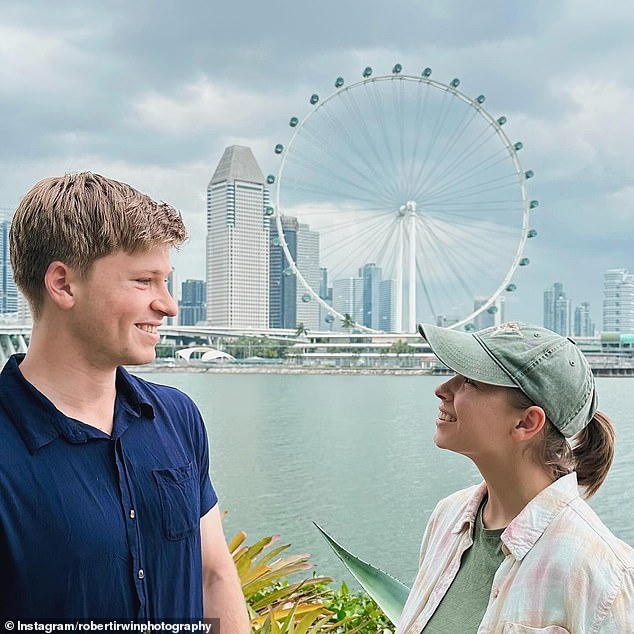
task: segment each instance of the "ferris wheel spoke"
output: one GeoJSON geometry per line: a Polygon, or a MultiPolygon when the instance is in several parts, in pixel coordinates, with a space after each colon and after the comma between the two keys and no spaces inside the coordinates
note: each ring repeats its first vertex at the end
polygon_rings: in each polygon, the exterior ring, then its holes
{"type": "MultiPolygon", "coordinates": [[[[337,157],[341,166],[354,171],[356,175],[362,179],[366,179],[369,173],[372,177],[373,182],[380,181],[381,177],[381,172],[376,167],[366,156],[366,154],[361,146],[355,142],[350,132],[350,121],[342,121],[338,113],[327,111],[323,116],[327,121],[333,132],[335,138],[345,143],[335,146],[339,149],[337,157]],[[345,151],[346,147],[353,151],[354,159],[360,161],[361,165],[357,167],[350,161],[345,159],[345,155],[340,154],[345,151]],[[362,172],[360,166],[364,167],[366,171],[362,172]]],[[[323,140],[323,135],[315,134],[311,132],[314,141],[327,149],[327,145],[323,140]]]]}
{"type": "Polygon", "coordinates": [[[435,204],[442,204],[446,202],[460,199],[494,191],[511,190],[513,185],[517,185],[517,173],[511,173],[482,182],[477,183],[454,190],[448,187],[441,191],[437,192],[432,196],[428,196],[426,200],[435,204]]]}
{"type": "Polygon", "coordinates": [[[376,138],[369,130],[362,112],[354,95],[346,90],[342,94],[342,102],[346,109],[349,117],[349,128],[352,130],[358,130],[361,134],[361,140],[363,140],[367,150],[360,149],[354,158],[361,157],[365,165],[372,165],[371,157],[378,165],[369,168],[369,174],[364,175],[366,179],[369,175],[372,180],[378,184],[380,183],[383,197],[394,196],[394,184],[386,180],[386,175],[390,174],[389,163],[386,153],[381,151],[376,138]]]}
{"type": "Polygon", "coordinates": [[[426,118],[427,109],[430,93],[428,89],[423,91],[418,91],[418,97],[416,100],[416,108],[413,119],[414,125],[414,140],[412,150],[409,161],[408,177],[407,181],[412,185],[416,182],[414,178],[414,172],[416,168],[417,160],[419,152],[419,147],[423,132],[425,128],[423,124],[426,118]]]}
{"type": "Polygon", "coordinates": [[[452,165],[448,167],[443,176],[442,180],[440,179],[429,189],[422,193],[426,196],[433,195],[438,191],[449,187],[453,187],[483,172],[488,172],[501,163],[509,156],[505,148],[497,149],[491,154],[483,158],[473,165],[464,169],[464,165],[474,154],[479,148],[473,148],[468,152],[463,153],[452,165]],[[454,170],[459,173],[457,177],[452,177],[454,170]],[[458,168],[465,170],[458,172],[458,168]]]}
{"type": "MultiPolygon", "coordinates": [[[[490,125],[483,129],[464,147],[456,150],[456,158],[450,163],[444,167],[442,172],[437,178],[437,182],[443,182],[448,174],[450,174],[477,152],[483,148],[489,143],[495,139],[495,130],[490,125]]],[[[423,187],[422,191],[417,192],[418,196],[424,194],[424,184],[433,182],[428,178],[422,181],[423,187]]]]}
{"type": "MultiPolygon", "coordinates": [[[[349,247],[354,244],[361,243],[363,238],[373,233],[385,225],[384,220],[380,220],[360,230],[353,232],[343,230],[338,226],[335,240],[331,240],[324,251],[324,255],[327,256],[336,253],[342,252],[342,247],[349,247]]],[[[349,253],[349,249],[345,249],[346,257],[349,253]]]]}
{"type": "Polygon", "coordinates": [[[444,91],[441,100],[441,106],[437,114],[427,147],[425,155],[417,173],[417,175],[414,182],[422,182],[425,169],[435,147],[448,112],[447,96],[448,92],[444,91]]]}
{"type": "MultiPolygon", "coordinates": [[[[443,148],[439,152],[436,158],[434,165],[425,178],[426,182],[431,182],[434,177],[439,181],[442,181],[445,172],[441,172],[439,177],[435,174],[440,170],[443,163],[450,154],[451,151],[456,149],[456,145],[463,136],[465,131],[470,123],[475,119],[477,112],[473,111],[469,117],[469,112],[465,111],[462,118],[458,123],[456,128],[448,137],[443,148]]],[[[456,154],[460,155],[463,150],[456,150],[456,154]]],[[[445,168],[450,170],[450,167],[445,168]]]]}

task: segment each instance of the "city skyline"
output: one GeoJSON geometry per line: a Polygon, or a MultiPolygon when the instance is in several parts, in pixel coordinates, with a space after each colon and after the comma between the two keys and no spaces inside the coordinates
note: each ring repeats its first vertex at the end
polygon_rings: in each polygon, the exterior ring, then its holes
{"type": "Polygon", "coordinates": [[[629,123],[634,77],[629,61],[634,50],[630,33],[634,22],[634,5],[610,0],[600,5],[585,0],[556,3],[461,2],[460,6],[437,2],[413,4],[398,0],[388,12],[377,1],[340,5],[328,1],[303,8],[301,21],[283,6],[246,2],[249,24],[232,22],[230,7],[194,2],[189,13],[166,5],[148,13],[141,5],[86,3],[8,2],[0,7],[2,77],[0,107],[2,127],[0,209],[11,212],[33,182],[50,175],[87,169],[120,179],[181,209],[191,237],[176,254],[173,263],[181,280],[205,277],[205,187],[223,148],[235,144],[252,147],[265,175],[278,173],[279,161],[272,149],[290,138],[289,117],[307,115],[311,93],[328,96],[338,75],[352,82],[367,64],[388,75],[396,62],[413,75],[430,65],[439,81],[461,78],[461,90],[470,95],[485,94],[489,111],[509,118],[504,130],[514,139],[523,141],[522,166],[535,171],[528,194],[541,202],[533,217],[538,236],[526,248],[530,264],[513,278],[518,290],[506,296],[507,317],[540,323],[543,291],[557,274],[571,296],[587,299],[599,325],[604,271],[615,268],[634,270],[634,181],[627,167],[634,131],[629,123]]]}

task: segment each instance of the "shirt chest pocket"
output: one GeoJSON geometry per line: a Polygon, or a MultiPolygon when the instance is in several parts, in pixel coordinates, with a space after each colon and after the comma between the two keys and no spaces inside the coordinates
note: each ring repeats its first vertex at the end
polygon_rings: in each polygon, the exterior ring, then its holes
{"type": "Polygon", "coordinates": [[[154,469],[153,474],[158,490],[161,508],[163,531],[168,540],[180,540],[192,534],[199,524],[199,486],[196,467],[191,462],[183,466],[170,468],[154,469]]]}

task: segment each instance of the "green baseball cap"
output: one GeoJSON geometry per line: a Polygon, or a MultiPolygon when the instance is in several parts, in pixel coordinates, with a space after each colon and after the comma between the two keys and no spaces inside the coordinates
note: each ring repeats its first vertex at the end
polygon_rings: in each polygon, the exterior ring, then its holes
{"type": "Polygon", "coordinates": [[[473,380],[494,385],[518,388],[534,403],[543,408],[548,418],[565,437],[572,437],[589,423],[597,409],[597,397],[594,379],[588,362],[572,339],[564,337],[545,328],[517,322],[509,322],[476,332],[463,332],[426,324],[419,324],[418,329],[441,362],[457,373],[473,380]]]}

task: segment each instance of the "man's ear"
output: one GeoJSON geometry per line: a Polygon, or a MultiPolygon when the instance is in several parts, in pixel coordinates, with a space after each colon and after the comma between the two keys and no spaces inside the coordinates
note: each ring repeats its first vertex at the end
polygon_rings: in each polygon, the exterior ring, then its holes
{"type": "Polygon", "coordinates": [[[73,307],[75,303],[74,288],[74,282],[76,278],[76,274],[71,267],[60,261],[53,261],[49,265],[45,274],[44,281],[47,297],[60,309],[67,310],[73,307]]]}
{"type": "Polygon", "coordinates": [[[513,439],[520,441],[529,440],[538,434],[543,428],[546,421],[546,416],[544,410],[538,406],[531,406],[521,411],[521,417],[517,422],[513,430],[513,439]]]}

